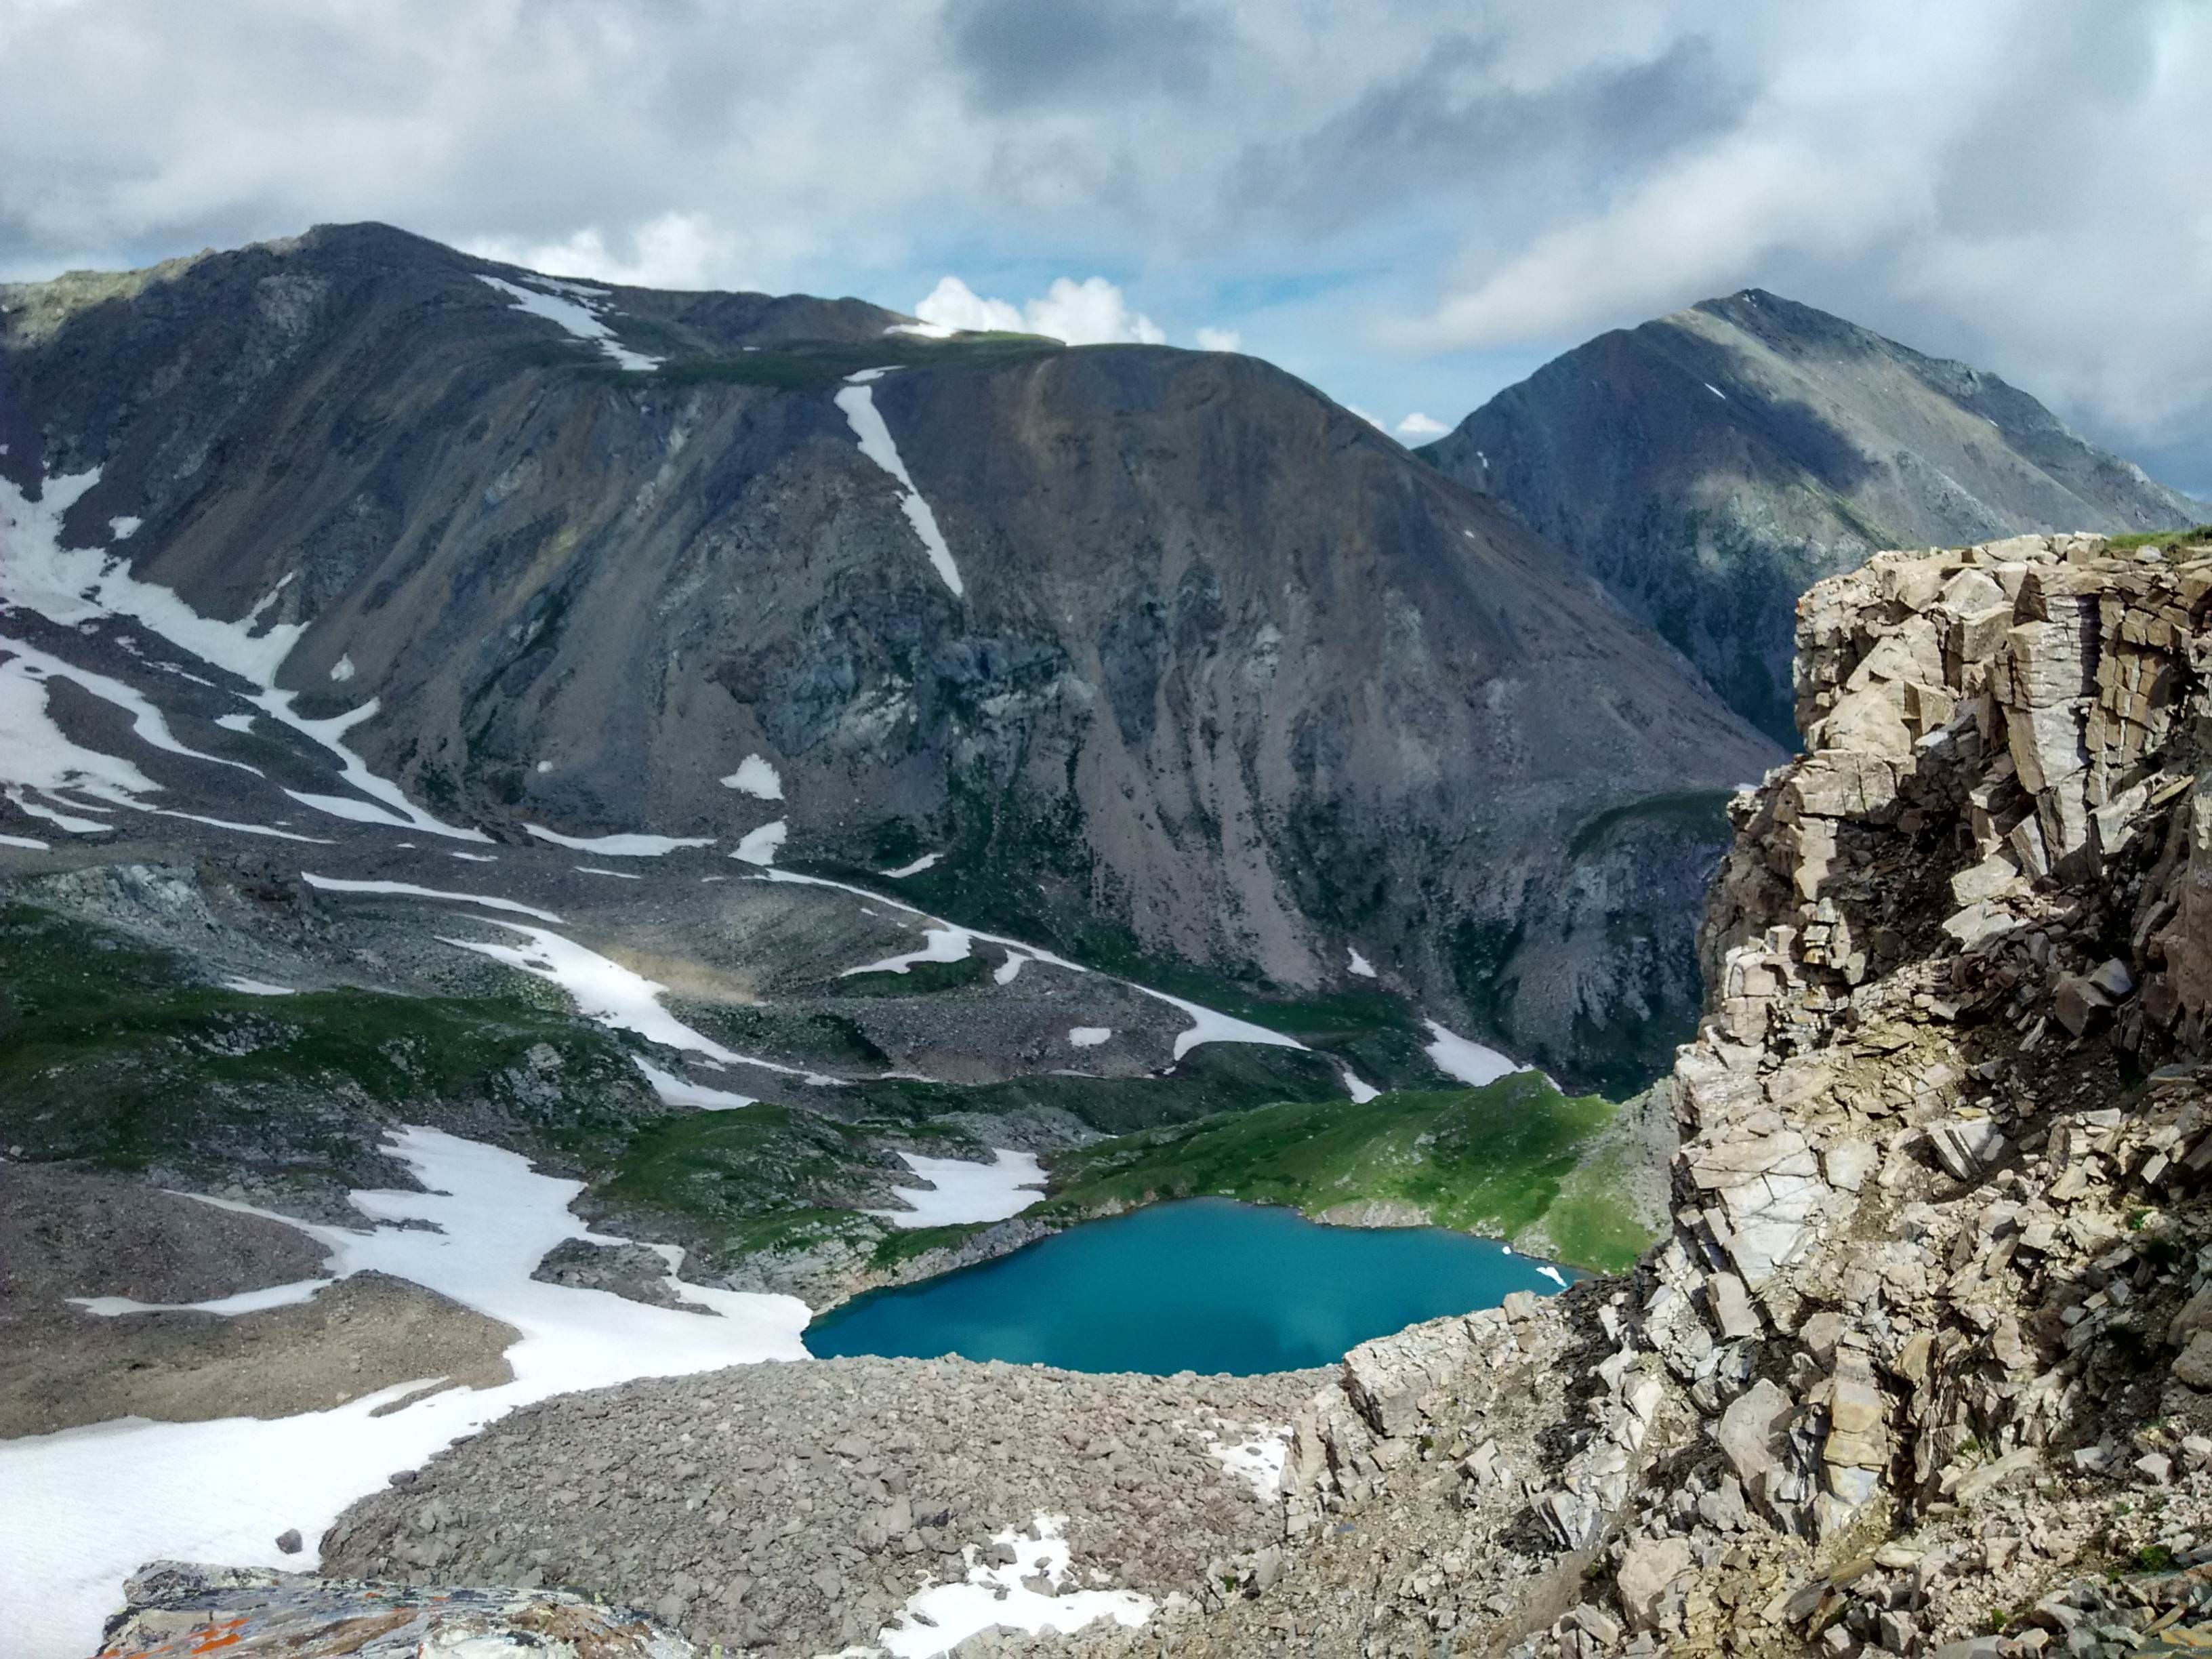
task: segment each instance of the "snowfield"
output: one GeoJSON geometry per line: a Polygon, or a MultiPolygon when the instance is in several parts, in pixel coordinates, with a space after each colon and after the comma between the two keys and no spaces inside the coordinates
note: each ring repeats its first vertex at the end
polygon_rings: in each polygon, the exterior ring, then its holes
{"type": "Polygon", "coordinates": [[[916,1175],[932,1184],[928,1188],[894,1187],[895,1194],[913,1206],[909,1209],[867,1212],[906,1229],[995,1221],[1012,1217],[1042,1199],[1046,1176],[1034,1153],[995,1148],[992,1164],[933,1158],[902,1152],[899,1156],[916,1175]]]}
{"type": "MultiPolygon", "coordinates": [[[[313,1571],[314,1542],[349,1504],[506,1413],[560,1393],[772,1359],[801,1359],[807,1309],[793,1297],[716,1291],[670,1280],[679,1298],[710,1309],[718,1317],[648,1306],[605,1292],[539,1282],[529,1276],[548,1250],[568,1237],[620,1243],[590,1232],[568,1209],[582,1184],[536,1174],[520,1156],[422,1127],[395,1132],[391,1147],[430,1191],[356,1193],[356,1205],[377,1219],[428,1221],[432,1226],[349,1231],[271,1217],[309,1234],[329,1250],[334,1278],[372,1268],[418,1283],[517,1329],[520,1338],[506,1351],[515,1380],[495,1389],[444,1390],[376,1416],[435,1378],[404,1383],[331,1410],[280,1419],[164,1424],[133,1419],[0,1443],[0,1593],[9,1610],[9,1659],[78,1659],[98,1648],[103,1619],[120,1604],[122,1580],[143,1561],[163,1557],[313,1571]],[[307,1556],[283,1556],[273,1540],[292,1527],[310,1541],[307,1556]],[[87,1503],[86,1493],[111,1494],[112,1502],[87,1503]]],[[[313,1284],[250,1293],[247,1299],[305,1294],[313,1284]]]]}

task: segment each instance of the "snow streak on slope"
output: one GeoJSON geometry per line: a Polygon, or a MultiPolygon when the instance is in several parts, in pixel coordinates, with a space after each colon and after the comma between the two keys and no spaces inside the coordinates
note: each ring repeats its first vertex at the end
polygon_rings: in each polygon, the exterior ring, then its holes
{"type": "Polygon", "coordinates": [[[658,1097],[665,1103],[691,1106],[704,1110],[729,1110],[757,1104],[757,1099],[726,1091],[717,1090],[659,1068],[633,1055],[633,1062],[651,1084],[658,1097]]]}
{"type": "Polygon", "coordinates": [[[1480,1087],[1524,1068],[1494,1049],[1464,1038],[1431,1020],[1425,1023],[1432,1040],[1425,1047],[1425,1052],[1441,1072],[1473,1086],[1480,1087]]]}
{"type": "MultiPolygon", "coordinates": [[[[1190,1017],[1194,1024],[1177,1036],[1172,1054],[1178,1061],[1193,1048],[1209,1042],[1233,1042],[1307,1050],[1307,1046],[1293,1037],[1131,981],[1102,975],[1146,997],[1176,1008],[1190,1017]]],[[[888,961],[959,960],[975,940],[999,945],[1009,951],[1008,960],[994,977],[1001,985],[1013,979],[1021,961],[1035,961],[1071,972],[1085,973],[1094,970],[1026,943],[926,917],[934,926],[924,933],[936,949],[951,949],[951,942],[935,947],[935,935],[940,932],[957,936],[962,944],[957,955],[939,957],[926,951],[888,961]]],[[[848,884],[782,870],[771,870],[753,879],[808,884],[837,890],[918,916],[927,915],[909,904],[848,884]]],[[[882,970],[889,963],[848,971],[859,972],[882,970]]]]}
{"type": "Polygon", "coordinates": [[[515,1380],[489,1389],[449,1389],[376,1416],[423,1385],[408,1382],[331,1410],[270,1420],[240,1418],[175,1425],[131,1419],[0,1444],[0,1602],[8,1607],[9,1659],[76,1659],[97,1648],[103,1619],[120,1601],[121,1581],[143,1561],[162,1557],[313,1571],[314,1556],[285,1558],[274,1540],[293,1527],[313,1544],[349,1503],[506,1413],[556,1395],[769,1359],[801,1359],[807,1308],[793,1297],[716,1291],[670,1280],[676,1295],[721,1316],[708,1317],[530,1278],[544,1253],[566,1238],[620,1243],[592,1233],[568,1210],[583,1184],[536,1174],[521,1156],[422,1127],[397,1131],[390,1146],[429,1191],[356,1194],[356,1205],[374,1218],[433,1224],[361,1232],[269,1217],[311,1235],[332,1253],[329,1270],[341,1276],[372,1268],[418,1283],[517,1329],[520,1338],[506,1351],[515,1380]],[[86,1493],[112,1494],[113,1502],[87,1503],[86,1493]]]}
{"type": "Polygon", "coordinates": [[[930,507],[919,493],[875,404],[869,383],[888,371],[872,368],[853,374],[834,399],[858,438],[861,453],[894,478],[902,488],[902,507],[923,544],[934,568],[957,598],[965,594],[963,580],[930,507]]]}
{"type": "Polygon", "coordinates": [[[598,314],[607,297],[605,291],[572,283],[555,283],[547,278],[547,286],[562,290],[554,294],[480,274],[477,280],[514,299],[525,312],[553,322],[572,337],[594,345],[626,371],[645,372],[658,368],[663,360],[629,349],[620,343],[598,314]]]}
{"type": "Polygon", "coordinates": [[[434,889],[402,882],[382,880],[359,880],[325,877],[302,872],[302,879],[312,887],[326,891],[427,898],[476,905],[493,909],[524,915],[556,924],[564,921],[559,915],[526,904],[501,897],[434,889]]]}
{"type": "MultiPolygon", "coordinates": [[[[381,805],[346,797],[285,792],[303,804],[337,817],[478,842],[490,839],[478,831],[448,825],[414,806],[396,786],[377,776],[341,740],[347,731],[374,716],[379,706],[375,698],[346,714],[324,720],[307,720],[291,710],[296,694],[273,689],[275,675],[307,627],[303,623],[261,623],[260,618],[293,578],[287,574],[245,617],[230,623],[200,616],[171,589],[137,579],[123,559],[104,549],[61,547],[61,521],[69,508],[99,481],[99,471],[46,478],[39,501],[33,501],[5,478],[0,478],[0,530],[6,532],[7,557],[0,560],[0,607],[21,607],[66,628],[128,617],[177,647],[249,682],[257,690],[242,699],[336,756],[346,781],[381,805]]],[[[155,735],[167,731],[155,710],[126,686],[70,666],[70,678],[112,701],[121,700],[91,683],[101,679],[152,714],[152,722],[134,714],[140,736],[155,745],[252,773],[255,769],[195,751],[155,735]]]]}
{"type": "Polygon", "coordinates": [[[614,857],[661,856],[678,848],[714,846],[714,837],[678,837],[638,833],[617,834],[594,837],[572,837],[531,823],[521,826],[533,837],[568,849],[614,857]]]}
{"type": "Polygon", "coordinates": [[[703,1054],[714,1060],[751,1066],[818,1084],[833,1084],[839,1079],[728,1049],[676,1018],[658,1000],[667,988],[563,937],[543,928],[486,918],[488,923],[526,937],[529,945],[516,946],[436,935],[440,942],[480,954],[562,987],[583,1016],[617,1029],[627,1030],[665,1046],[703,1054]]]}

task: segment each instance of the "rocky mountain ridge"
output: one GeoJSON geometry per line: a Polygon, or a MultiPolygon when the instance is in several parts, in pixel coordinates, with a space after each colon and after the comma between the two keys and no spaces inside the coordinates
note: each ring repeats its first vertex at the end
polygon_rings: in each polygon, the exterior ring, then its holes
{"type": "Polygon", "coordinates": [[[1505,503],[1689,656],[1731,706],[1779,740],[1791,743],[1791,629],[1798,596],[1818,578],[1858,567],[1878,548],[1953,546],[2024,532],[2163,531],[2212,520],[2212,510],[2148,478],[2138,467],[2081,439],[2028,394],[1968,364],[1930,357],[1842,319],[1761,290],[1748,289],[1590,340],[1498,394],[1423,453],[1453,477],[1505,503]]]}
{"type": "MultiPolygon", "coordinates": [[[[1292,379],[1252,358],[1139,347],[1068,349],[1032,337],[924,338],[860,303],[672,294],[578,283],[489,264],[380,227],[356,225],[110,280],[84,276],[0,293],[0,468],[15,527],[72,554],[103,549],[226,635],[224,672],[176,663],[220,691],[244,672],[304,731],[338,733],[430,820],[474,834],[725,837],[827,875],[912,866],[909,892],[959,920],[1102,961],[1181,957],[1290,994],[1361,988],[1350,964],[1567,1078],[1631,1085],[1657,1071],[1696,999],[1687,917],[1720,840],[1717,801],[1774,752],[1525,530],[1292,379]]],[[[24,642],[64,658],[102,643],[33,631],[24,642]]],[[[52,836],[10,803],[9,834],[52,836]]]]}

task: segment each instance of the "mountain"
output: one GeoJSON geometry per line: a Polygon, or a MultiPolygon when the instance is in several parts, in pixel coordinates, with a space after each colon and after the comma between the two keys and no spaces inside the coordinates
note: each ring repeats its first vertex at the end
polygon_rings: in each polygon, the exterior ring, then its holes
{"type": "MultiPolygon", "coordinates": [[[[856,301],[671,293],[568,282],[477,259],[387,228],[362,224],[155,268],[0,290],[0,480],[50,549],[48,592],[7,595],[57,662],[88,652],[167,710],[185,748],[279,774],[318,820],[524,846],[542,836],[719,839],[823,878],[899,868],[901,890],[954,921],[1127,969],[1182,963],[1262,995],[1396,993],[1570,1079],[1630,1086],[1662,1066],[1698,998],[1690,917],[1724,835],[1718,800],[1778,757],[1680,660],[1494,501],[1421,465],[1304,385],[1255,358],[1139,346],[1072,349],[1030,336],[928,337],[908,319],[856,301]],[[149,678],[139,638],[68,627],[78,584],[108,556],[140,622],[189,657],[149,678]],[[218,712],[235,693],[275,713],[247,732],[218,712]]],[[[158,758],[174,792],[222,784],[195,810],[214,818],[239,774],[158,758]]],[[[52,837],[48,812],[4,827],[52,837]]]]}
{"type": "Polygon", "coordinates": [[[1422,453],[1451,477],[1506,504],[1685,653],[1736,710],[1784,744],[1796,743],[1790,682],[1791,631],[1798,597],[1819,577],[1856,568],[1875,550],[1972,543],[2024,533],[2075,531],[2119,533],[2186,527],[2212,514],[2072,433],[2030,395],[1964,363],[1929,357],[1844,319],[1758,289],[1749,289],[1592,339],[1498,394],[1422,453]]]}

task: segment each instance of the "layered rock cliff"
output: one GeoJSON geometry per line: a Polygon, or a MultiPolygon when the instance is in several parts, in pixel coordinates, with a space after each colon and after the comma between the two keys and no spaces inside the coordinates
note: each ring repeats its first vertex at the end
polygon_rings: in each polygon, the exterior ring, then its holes
{"type": "Polygon", "coordinates": [[[1811,592],[1800,611],[1798,692],[1809,752],[1735,803],[1739,836],[1714,890],[1703,943],[1713,979],[1706,1020],[1670,1082],[1684,1139],[1674,1165],[1675,1231],[1629,1278],[1368,1344],[1299,1421],[1286,1478],[1289,1527],[1306,1541],[1282,1590],[1225,1608],[1195,1651],[1251,1652],[1292,1626],[1327,1651],[1626,1651],[1897,1652],[1980,1634],[1992,1653],[2119,1651],[2203,1618],[2212,1520],[2212,1091],[2201,1053],[2212,985],[2212,795],[2204,784],[2212,544],[2113,554],[2098,538],[2029,538],[1936,555],[1885,554],[1811,592]]]}

